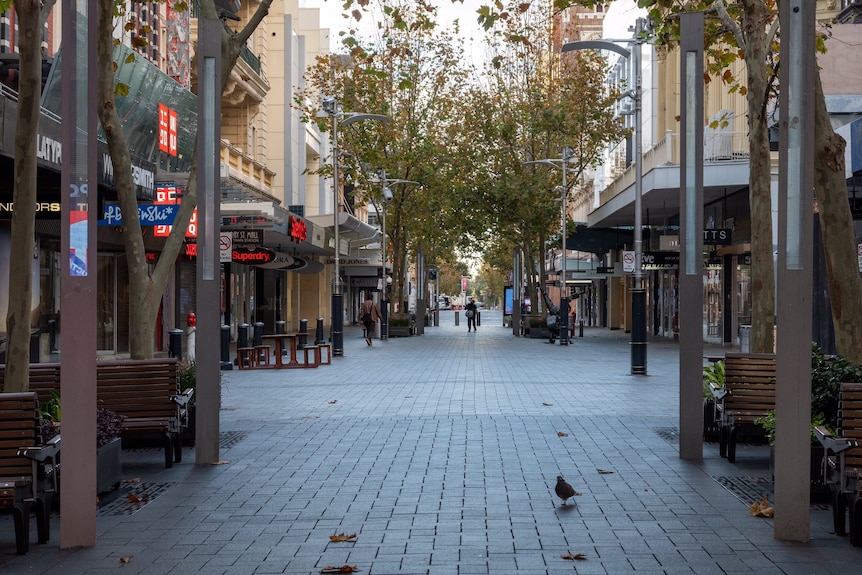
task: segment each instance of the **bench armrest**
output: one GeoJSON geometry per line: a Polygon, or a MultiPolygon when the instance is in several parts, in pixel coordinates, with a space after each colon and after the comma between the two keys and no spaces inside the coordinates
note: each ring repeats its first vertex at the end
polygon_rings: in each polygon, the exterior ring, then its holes
{"type": "Polygon", "coordinates": [[[728,392],[725,386],[718,386],[714,384],[709,384],[714,397],[718,401],[722,400],[726,396],[728,392]]]}
{"type": "Polygon", "coordinates": [[[828,429],[822,426],[815,426],[814,433],[820,443],[826,450],[835,454],[839,454],[847,450],[859,446],[857,441],[833,435],[828,429]]]}
{"type": "Polygon", "coordinates": [[[40,446],[35,446],[23,447],[18,450],[18,455],[43,463],[49,460],[55,460],[60,452],[61,442],[61,436],[57,435],[46,443],[40,446]]]}
{"type": "Polygon", "coordinates": [[[189,403],[194,394],[194,388],[186,388],[181,394],[173,396],[172,399],[178,406],[185,407],[189,403]]]}

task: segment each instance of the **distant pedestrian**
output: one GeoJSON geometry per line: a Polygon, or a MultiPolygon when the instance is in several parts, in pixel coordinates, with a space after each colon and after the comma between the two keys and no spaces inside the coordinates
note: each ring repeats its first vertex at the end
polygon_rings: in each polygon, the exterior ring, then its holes
{"type": "Polygon", "coordinates": [[[382,320],[382,315],[378,306],[373,300],[373,296],[368,294],[360,309],[359,315],[359,319],[362,323],[365,329],[365,339],[368,346],[372,346],[372,336],[374,332],[377,320],[382,320]]]}
{"type": "Polygon", "coordinates": [[[472,331],[476,331],[477,321],[476,323],[476,318],[478,311],[477,307],[475,303],[475,299],[471,297],[465,307],[465,315],[468,321],[468,332],[472,331]]]}

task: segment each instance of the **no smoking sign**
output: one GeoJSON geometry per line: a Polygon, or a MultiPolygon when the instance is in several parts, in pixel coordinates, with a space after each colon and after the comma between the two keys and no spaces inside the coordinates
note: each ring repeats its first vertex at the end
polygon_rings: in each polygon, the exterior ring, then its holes
{"type": "Polygon", "coordinates": [[[623,251],[623,271],[627,273],[630,272],[634,272],[635,268],[635,263],[636,259],[634,251],[623,251]]]}

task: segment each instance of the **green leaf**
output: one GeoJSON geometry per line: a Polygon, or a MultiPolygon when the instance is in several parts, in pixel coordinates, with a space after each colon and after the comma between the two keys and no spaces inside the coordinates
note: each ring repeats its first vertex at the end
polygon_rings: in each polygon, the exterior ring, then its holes
{"type": "Polygon", "coordinates": [[[116,86],[114,91],[115,95],[125,97],[129,95],[130,90],[129,85],[122,83],[118,83],[116,86]]]}

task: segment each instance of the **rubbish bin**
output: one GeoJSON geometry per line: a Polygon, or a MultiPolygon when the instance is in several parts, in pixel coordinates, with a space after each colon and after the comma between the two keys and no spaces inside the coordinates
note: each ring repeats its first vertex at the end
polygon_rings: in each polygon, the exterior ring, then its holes
{"type": "Polygon", "coordinates": [[[740,325],[738,329],[739,334],[740,352],[743,353],[750,353],[750,349],[751,325],[740,325]]]}

